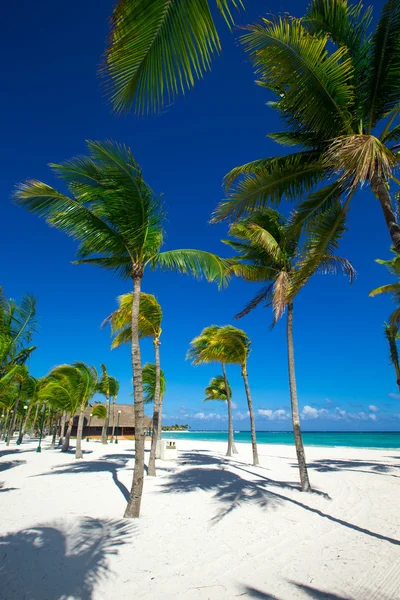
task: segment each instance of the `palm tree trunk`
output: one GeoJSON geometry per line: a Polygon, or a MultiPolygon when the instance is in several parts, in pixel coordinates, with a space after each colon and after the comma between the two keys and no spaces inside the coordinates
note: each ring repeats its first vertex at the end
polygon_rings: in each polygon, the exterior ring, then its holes
{"type": "Polygon", "coordinates": [[[233,429],[232,410],[231,397],[229,388],[229,384],[227,378],[225,364],[221,362],[222,368],[225,384],[227,400],[228,416],[228,446],[226,456],[232,456],[234,440],[233,435],[233,429]]]}
{"type": "Polygon", "coordinates": [[[162,418],[163,404],[163,400],[164,399],[160,398],[160,411],[159,415],[158,432],[158,440],[161,440],[162,438],[162,418]]]}
{"type": "Polygon", "coordinates": [[[38,417],[40,405],[38,404],[36,408],[34,419],[32,424],[32,428],[31,431],[35,432],[35,428],[38,417]]]}
{"type": "Polygon", "coordinates": [[[83,458],[82,447],[82,435],[83,431],[84,419],[85,405],[81,404],[77,428],[76,447],[75,459],[81,459],[83,458]]]}
{"type": "Polygon", "coordinates": [[[16,419],[17,417],[17,412],[19,404],[22,386],[21,382],[19,386],[19,391],[13,410],[14,410],[10,423],[8,432],[6,445],[9,446],[11,438],[12,438],[14,432],[16,419]]]}
{"type": "Polygon", "coordinates": [[[102,444],[107,444],[107,438],[109,422],[109,396],[107,393],[105,397],[106,399],[106,416],[102,429],[102,444]]]}
{"type": "Polygon", "coordinates": [[[59,421],[59,417],[56,416],[55,421],[54,419],[53,433],[52,440],[51,444],[50,449],[54,450],[55,448],[57,433],[59,421]]]}
{"type": "Polygon", "coordinates": [[[156,469],[155,465],[157,444],[158,440],[159,426],[161,408],[160,389],[160,379],[161,375],[160,364],[160,353],[159,349],[160,343],[157,337],[154,339],[155,357],[156,377],[154,399],[153,424],[151,446],[148,469],[148,476],[156,476],[156,469]]]}
{"type": "Polygon", "coordinates": [[[247,400],[248,406],[250,423],[251,431],[252,447],[253,461],[253,465],[255,466],[259,465],[258,451],[257,447],[256,434],[255,424],[254,413],[248,380],[248,375],[246,367],[246,364],[242,364],[242,375],[244,382],[247,400]]]}
{"type": "Polygon", "coordinates": [[[71,415],[69,419],[68,424],[67,431],[65,437],[64,437],[61,449],[62,452],[68,452],[69,448],[70,438],[71,433],[73,424],[73,415],[71,415]]]}
{"type": "Polygon", "coordinates": [[[116,400],[116,396],[113,396],[112,415],[112,425],[111,442],[113,442],[115,434],[115,414],[116,400]]]}
{"type": "Polygon", "coordinates": [[[60,428],[60,436],[58,445],[60,445],[63,443],[64,439],[64,434],[65,430],[66,420],[67,415],[66,412],[63,412],[62,414],[60,428]]]}
{"type": "Polygon", "coordinates": [[[292,420],[299,471],[302,490],[307,492],[312,491],[309,480],[308,475],[305,454],[302,437],[298,404],[294,358],[293,329],[293,302],[288,304],[287,331],[288,357],[289,383],[290,389],[292,420]]]}
{"type": "Polygon", "coordinates": [[[388,189],[387,184],[383,178],[377,175],[371,179],[371,187],[381,205],[387,227],[393,244],[397,252],[400,253],[400,226],[397,221],[388,189]]]}
{"type": "Polygon", "coordinates": [[[26,432],[27,426],[32,408],[34,407],[32,406],[34,405],[30,404],[27,411],[24,421],[22,429],[18,439],[19,443],[21,443],[26,432]]]}
{"type": "Polygon", "coordinates": [[[1,427],[0,430],[0,438],[3,440],[5,436],[7,430],[7,426],[10,409],[7,409],[3,420],[2,421],[1,427]]]}
{"type": "Polygon", "coordinates": [[[137,269],[133,274],[134,286],[134,293],[132,307],[132,332],[131,336],[132,340],[131,347],[133,375],[134,399],[135,435],[135,460],[132,486],[127,506],[125,511],[124,516],[128,518],[138,518],[140,515],[141,502],[143,490],[144,474],[144,457],[145,443],[144,420],[143,386],[141,357],[138,326],[140,297],[141,289],[141,278],[143,274],[141,269],[137,269]]]}

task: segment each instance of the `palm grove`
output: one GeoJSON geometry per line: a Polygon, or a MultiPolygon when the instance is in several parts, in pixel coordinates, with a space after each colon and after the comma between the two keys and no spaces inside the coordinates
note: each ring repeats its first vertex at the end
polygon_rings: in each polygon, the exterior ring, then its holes
{"type": "MultiPolygon", "coordinates": [[[[394,205],[400,132],[398,117],[400,109],[400,0],[388,0],[374,25],[371,10],[344,0],[313,0],[302,19],[287,16],[266,18],[242,31],[238,37],[255,71],[258,84],[265,88],[271,110],[276,110],[285,126],[283,131],[268,134],[278,144],[295,149],[233,168],[224,178],[226,197],[215,209],[212,222],[230,221],[227,243],[231,255],[224,259],[205,251],[186,249],[162,252],[165,217],[161,202],[148,185],[129,148],[116,142],[88,142],[88,154],[51,167],[67,189],[67,194],[36,180],[18,185],[15,201],[78,241],[76,264],[91,264],[114,271],[119,277],[131,281],[131,288],[118,309],[126,312],[109,317],[116,344],[131,343],[135,423],[135,462],[132,488],[125,516],[139,517],[144,477],[144,389],[153,390],[154,414],[151,462],[155,474],[155,452],[162,414],[162,377],[159,348],[162,311],[147,325],[145,297],[141,283],[147,269],[169,269],[225,285],[233,276],[262,284],[259,292],[237,316],[243,317],[260,303],[272,308],[274,323],[287,314],[288,369],[293,426],[302,490],[311,491],[301,434],[294,361],[293,323],[295,298],[313,275],[342,271],[352,278],[355,273],[349,261],[337,255],[339,242],[347,228],[347,217],[356,191],[365,183],[378,200],[396,257],[400,251],[400,230],[394,205]],[[155,365],[143,370],[139,338],[151,335],[155,349],[155,365]],[[296,203],[289,216],[276,210],[283,199],[296,203]]],[[[219,10],[229,28],[234,25],[234,14],[243,4],[224,0],[212,7],[206,2],[155,1],[150,5],[143,0],[120,1],[111,18],[112,28],[102,70],[114,111],[156,112],[177,94],[191,87],[211,66],[213,55],[221,50],[213,12],[219,10]]],[[[234,327],[209,325],[193,340],[188,355],[195,363],[216,362],[222,367],[206,390],[207,399],[225,400],[231,413],[230,387],[225,366],[235,364],[241,368],[251,423],[254,465],[259,462],[247,365],[250,343],[244,331],[234,327]]],[[[398,378],[397,327],[399,313],[395,310],[390,319],[389,343],[398,378]]],[[[72,367],[87,383],[85,399],[90,397],[96,373],[78,363],[72,367]]],[[[235,450],[230,416],[228,454],[235,450]]],[[[381,291],[398,292],[389,286],[381,291]]],[[[56,378],[67,376],[63,370],[56,378]]]]}

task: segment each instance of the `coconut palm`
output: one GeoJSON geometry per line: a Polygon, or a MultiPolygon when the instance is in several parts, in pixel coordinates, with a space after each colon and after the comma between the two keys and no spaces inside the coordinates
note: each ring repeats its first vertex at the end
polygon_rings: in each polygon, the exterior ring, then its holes
{"type": "MultiPolygon", "coordinates": [[[[151,337],[153,341],[155,353],[155,364],[156,372],[152,438],[148,469],[148,476],[156,476],[156,471],[155,466],[157,442],[161,437],[162,409],[162,401],[160,393],[161,388],[160,349],[161,324],[163,315],[161,307],[153,295],[141,292],[139,307],[139,319],[138,323],[139,331],[139,339],[147,337],[151,337]]],[[[111,330],[111,334],[114,336],[111,348],[116,348],[125,343],[131,342],[132,334],[131,321],[131,317],[133,298],[133,293],[129,293],[118,297],[119,308],[106,318],[102,325],[110,322],[111,330]]]]}
{"type": "Polygon", "coordinates": [[[110,376],[109,379],[110,387],[110,391],[112,399],[112,422],[111,443],[114,439],[115,431],[115,410],[117,398],[119,391],[120,385],[118,381],[115,377],[110,376]]]}
{"type": "Polygon", "coordinates": [[[84,412],[89,402],[97,391],[98,379],[96,368],[89,366],[82,362],[76,362],[71,365],[61,365],[54,368],[48,376],[50,383],[48,390],[51,405],[55,404],[57,408],[68,412],[70,416],[69,424],[66,437],[68,441],[63,443],[63,450],[68,450],[69,438],[71,433],[74,415],[79,411],[77,430],[75,458],[79,459],[83,457],[81,444],[82,438],[84,419],[84,412]]]}
{"type": "Polygon", "coordinates": [[[36,347],[30,345],[37,326],[36,313],[36,299],[29,295],[25,295],[19,304],[13,299],[7,300],[2,292],[0,287],[0,379],[8,373],[13,368],[24,364],[36,347]]]}
{"type": "Polygon", "coordinates": [[[20,433],[18,440],[19,443],[22,443],[25,434],[30,420],[31,413],[33,408],[39,407],[40,403],[46,400],[45,395],[43,392],[47,384],[47,380],[45,377],[37,379],[31,376],[30,381],[30,386],[27,392],[28,406],[20,433]]]}
{"type": "Polygon", "coordinates": [[[134,299],[132,305],[132,359],[134,394],[135,428],[135,462],[132,488],[125,513],[125,517],[139,517],[144,475],[144,445],[145,439],[142,370],[138,328],[139,307],[142,277],[148,267],[172,270],[223,283],[227,276],[227,262],[213,254],[196,250],[175,250],[162,252],[164,215],[160,202],[143,178],[142,173],[129,148],[113,142],[89,142],[88,144],[90,156],[74,158],[62,165],[52,165],[53,170],[68,185],[70,196],[66,195],[43,183],[35,180],[19,185],[15,194],[17,203],[47,220],[49,224],[63,231],[79,242],[76,262],[90,264],[111,270],[133,282],[134,299]]]}
{"type": "Polygon", "coordinates": [[[12,440],[18,415],[19,406],[31,395],[34,385],[34,378],[29,373],[27,367],[18,365],[18,366],[9,371],[12,375],[12,379],[15,383],[15,400],[13,404],[13,410],[8,429],[6,445],[8,446],[12,440]]]}
{"type": "Polygon", "coordinates": [[[103,426],[102,431],[102,436],[101,438],[102,444],[107,444],[108,432],[110,413],[110,398],[111,394],[110,385],[110,379],[105,365],[101,363],[102,375],[100,380],[97,385],[97,392],[105,396],[106,402],[106,415],[103,426]]]}
{"type": "Polygon", "coordinates": [[[383,265],[388,269],[389,273],[395,277],[397,281],[376,288],[370,292],[369,296],[373,297],[382,294],[392,294],[394,301],[398,306],[392,313],[390,317],[390,323],[398,326],[400,323],[400,256],[394,248],[390,248],[394,254],[394,258],[387,260],[377,259],[376,262],[383,265]]]}
{"type": "MultiPolygon", "coordinates": [[[[134,104],[137,112],[158,111],[166,102],[170,103],[177,94],[193,87],[196,79],[202,78],[204,72],[210,70],[213,55],[221,50],[219,37],[210,7],[214,4],[204,0],[119,0],[113,12],[111,20],[111,31],[102,72],[107,77],[110,98],[115,111],[129,110],[134,104]]],[[[215,0],[216,7],[230,28],[235,23],[231,10],[242,5],[242,0],[215,0]]]]}
{"type": "Polygon", "coordinates": [[[234,444],[231,393],[226,371],[226,364],[232,362],[236,363],[236,354],[232,353],[232,349],[231,345],[223,342],[218,336],[221,326],[213,325],[203,329],[199,336],[192,340],[186,358],[192,360],[192,364],[197,365],[217,362],[221,364],[224,379],[227,398],[228,418],[228,441],[227,456],[232,456],[232,453],[237,451],[234,444]]]}
{"type": "Polygon", "coordinates": [[[102,420],[106,421],[108,413],[107,411],[107,407],[105,405],[101,404],[96,404],[91,411],[91,415],[92,417],[96,417],[102,420]]]}
{"type": "Polygon", "coordinates": [[[227,403],[228,394],[231,399],[232,397],[232,391],[228,381],[229,390],[227,394],[227,392],[224,375],[219,375],[212,378],[209,384],[205,389],[205,396],[204,402],[211,401],[223,401],[227,403]]]}
{"type": "MultiPolygon", "coordinates": [[[[293,299],[308,280],[299,276],[307,256],[307,243],[305,248],[299,246],[299,239],[293,236],[290,221],[273,209],[265,208],[231,225],[229,232],[233,239],[223,241],[235,250],[237,256],[232,261],[232,268],[235,274],[249,281],[266,284],[237,317],[241,317],[247,314],[262,302],[272,304],[274,315],[274,324],[281,318],[287,307],[287,329],[288,365],[292,420],[301,484],[303,491],[311,491],[302,438],[295,372],[293,334],[293,299]]],[[[331,246],[320,263],[320,272],[325,273],[335,273],[340,269],[352,279],[355,271],[347,260],[333,255],[331,246]]]]}
{"type": "Polygon", "coordinates": [[[400,116],[400,43],[400,0],[390,0],[383,6],[380,18],[372,35],[369,34],[372,15],[370,7],[364,11],[361,2],[352,4],[346,0],[313,0],[304,19],[297,19],[285,16],[250,25],[241,39],[256,71],[258,83],[273,93],[274,101],[270,103],[287,125],[287,130],[269,136],[280,144],[299,148],[293,153],[254,161],[234,169],[225,178],[228,196],[218,207],[214,216],[215,222],[228,217],[237,219],[246,211],[280,202],[283,197],[293,201],[309,194],[299,205],[293,225],[313,232],[314,244],[301,269],[307,277],[315,271],[330,244],[345,228],[351,200],[356,189],[366,182],[380,202],[387,228],[396,249],[400,253],[400,229],[393,206],[390,189],[399,183],[393,172],[399,161],[400,116]]]}

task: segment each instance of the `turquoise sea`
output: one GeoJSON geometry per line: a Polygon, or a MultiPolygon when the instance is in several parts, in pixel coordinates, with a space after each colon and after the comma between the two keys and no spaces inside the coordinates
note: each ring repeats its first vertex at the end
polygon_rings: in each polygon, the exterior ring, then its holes
{"type": "MultiPolygon", "coordinates": [[[[303,432],[303,438],[304,444],[310,446],[327,446],[331,447],[342,446],[364,448],[389,448],[400,449],[400,432],[303,432]]],[[[227,441],[227,431],[189,431],[187,432],[164,432],[164,437],[179,439],[183,439],[205,441],[227,441]]],[[[270,432],[261,431],[257,432],[257,443],[276,444],[283,444],[292,445],[294,441],[292,432],[270,432]]],[[[240,431],[234,433],[235,441],[251,443],[250,431],[240,431]]]]}

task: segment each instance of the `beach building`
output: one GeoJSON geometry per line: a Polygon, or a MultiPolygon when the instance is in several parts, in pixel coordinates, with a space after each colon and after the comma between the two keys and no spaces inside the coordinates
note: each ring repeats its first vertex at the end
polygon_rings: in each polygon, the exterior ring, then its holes
{"type": "MultiPolygon", "coordinates": [[[[110,435],[114,424],[115,424],[115,434],[119,437],[132,437],[135,433],[135,426],[134,409],[133,404],[116,404],[115,406],[111,405],[110,410],[109,428],[108,431],[110,435]],[[119,417],[117,416],[120,410],[119,417]]],[[[91,417],[91,412],[97,403],[91,403],[85,410],[83,437],[101,437],[104,420],[95,416],[91,417]]],[[[76,436],[79,413],[75,414],[72,432],[72,437],[76,436]]],[[[149,417],[145,416],[145,429],[150,430],[152,425],[152,421],[149,417]]]]}

